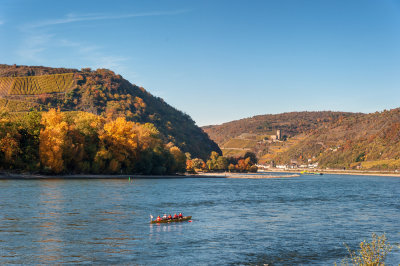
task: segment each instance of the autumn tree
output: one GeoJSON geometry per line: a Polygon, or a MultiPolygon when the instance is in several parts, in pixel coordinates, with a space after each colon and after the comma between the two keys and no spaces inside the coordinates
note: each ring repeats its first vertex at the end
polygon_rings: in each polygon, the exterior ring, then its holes
{"type": "Polygon", "coordinates": [[[40,133],[44,126],[41,123],[42,116],[40,112],[33,111],[26,114],[22,117],[20,121],[20,125],[18,131],[20,135],[19,143],[21,150],[21,154],[20,156],[21,160],[27,169],[31,171],[38,171],[40,163],[39,155],[40,133]]]}
{"type": "Polygon", "coordinates": [[[206,168],[206,164],[205,163],[202,159],[198,158],[194,158],[192,161],[194,169],[200,170],[204,170],[206,168]]]}
{"type": "Polygon", "coordinates": [[[226,171],[228,168],[228,164],[229,166],[227,158],[223,157],[224,156],[219,156],[216,161],[216,166],[215,164],[216,169],[222,171],[226,171]]]}
{"type": "Polygon", "coordinates": [[[138,133],[136,129],[137,127],[136,123],[127,121],[123,118],[119,116],[116,120],[106,123],[98,135],[101,142],[101,147],[96,156],[95,160],[101,165],[106,168],[107,171],[113,173],[120,173],[122,168],[126,172],[132,172],[138,157],[139,146],[138,133]]]}
{"type": "Polygon", "coordinates": [[[169,151],[174,159],[174,163],[171,169],[171,172],[174,173],[184,173],[185,171],[186,161],[186,157],[185,155],[178,147],[174,146],[169,149],[169,151]]]}
{"type": "Polygon", "coordinates": [[[2,165],[6,166],[8,168],[13,168],[18,157],[21,153],[21,148],[20,150],[19,142],[20,136],[16,130],[9,126],[5,125],[0,125],[0,129],[2,129],[1,135],[0,138],[0,152],[2,153],[0,156],[0,162],[3,161],[2,165]]]}
{"type": "Polygon", "coordinates": [[[83,147],[83,153],[77,158],[81,158],[81,162],[77,162],[79,172],[90,172],[95,170],[93,162],[98,151],[99,147],[99,131],[103,128],[104,124],[104,119],[99,116],[90,113],[84,112],[80,112],[74,119],[74,132],[69,135],[84,145],[77,151],[80,153],[83,147]]]}
{"type": "Polygon", "coordinates": [[[217,168],[217,160],[219,156],[220,155],[216,152],[214,151],[212,152],[211,153],[209,159],[206,163],[209,170],[216,170],[217,168]]]}
{"type": "Polygon", "coordinates": [[[42,124],[44,128],[40,133],[40,143],[39,150],[40,160],[43,166],[48,168],[51,171],[55,173],[60,173],[65,170],[64,166],[63,153],[65,147],[68,128],[68,124],[64,119],[64,114],[58,110],[52,109],[50,111],[42,115],[42,124]]]}
{"type": "MultiPolygon", "coordinates": [[[[85,112],[70,112],[64,113],[59,110],[52,109],[48,112],[31,112],[16,119],[4,113],[0,113],[0,167],[4,169],[23,169],[31,171],[42,171],[46,173],[134,173],[163,175],[168,174],[183,173],[186,169],[186,155],[172,142],[165,144],[157,128],[151,123],[142,124],[129,121],[121,117],[114,120],[110,117],[106,118],[85,112]]],[[[197,168],[205,168],[204,162],[200,159],[195,158],[194,162],[197,168]]]]}

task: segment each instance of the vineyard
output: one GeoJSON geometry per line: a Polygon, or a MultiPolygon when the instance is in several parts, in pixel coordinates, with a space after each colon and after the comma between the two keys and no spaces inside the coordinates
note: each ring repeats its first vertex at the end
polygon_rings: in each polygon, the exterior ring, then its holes
{"type": "Polygon", "coordinates": [[[8,95],[9,92],[13,85],[14,78],[10,77],[4,77],[0,78],[0,97],[8,95]]]}
{"type": "Polygon", "coordinates": [[[73,86],[74,82],[74,73],[70,73],[66,74],[60,74],[37,76],[13,77],[0,77],[0,97],[10,95],[37,95],[51,93],[57,93],[64,92],[73,86]]]}
{"type": "Polygon", "coordinates": [[[36,108],[40,107],[40,104],[33,102],[22,101],[16,100],[4,99],[0,98],[0,109],[4,109],[11,110],[14,112],[23,112],[28,111],[32,108],[36,108]]]}
{"type": "Polygon", "coordinates": [[[5,99],[0,98],[0,109],[6,107],[8,101],[5,99]]]}

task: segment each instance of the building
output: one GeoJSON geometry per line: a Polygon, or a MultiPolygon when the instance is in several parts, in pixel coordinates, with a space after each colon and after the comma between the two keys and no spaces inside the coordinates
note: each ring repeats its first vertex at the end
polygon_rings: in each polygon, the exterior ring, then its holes
{"type": "Polygon", "coordinates": [[[281,140],[282,138],[281,134],[281,130],[278,129],[276,132],[276,138],[277,140],[281,140]]]}

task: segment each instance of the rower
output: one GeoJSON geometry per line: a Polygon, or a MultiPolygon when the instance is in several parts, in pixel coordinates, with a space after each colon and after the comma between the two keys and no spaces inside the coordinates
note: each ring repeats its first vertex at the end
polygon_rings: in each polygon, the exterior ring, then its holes
{"type": "Polygon", "coordinates": [[[168,219],[172,219],[172,215],[170,214],[169,213],[168,219]]]}
{"type": "Polygon", "coordinates": [[[159,215],[156,219],[157,221],[161,221],[161,217],[159,215]]]}
{"type": "Polygon", "coordinates": [[[179,218],[177,217],[179,216],[175,213],[173,217],[175,219],[179,218]]]}
{"type": "Polygon", "coordinates": [[[165,213],[162,218],[164,220],[168,219],[167,218],[167,215],[165,213]]]}
{"type": "Polygon", "coordinates": [[[181,214],[180,212],[178,217],[180,218],[183,218],[182,212],[181,214]]]}

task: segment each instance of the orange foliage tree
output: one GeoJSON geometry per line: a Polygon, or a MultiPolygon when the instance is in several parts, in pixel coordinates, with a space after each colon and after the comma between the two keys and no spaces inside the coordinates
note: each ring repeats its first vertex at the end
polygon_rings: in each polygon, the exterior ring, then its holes
{"type": "Polygon", "coordinates": [[[5,159],[5,163],[10,165],[16,158],[21,152],[18,139],[19,134],[15,134],[14,136],[10,133],[6,133],[6,136],[0,139],[0,149],[4,154],[5,159]]]}
{"type": "Polygon", "coordinates": [[[136,129],[136,123],[127,121],[124,118],[120,117],[115,120],[107,123],[103,127],[99,134],[101,150],[97,153],[95,160],[103,167],[112,173],[116,173],[120,172],[122,167],[128,171],[133,171],[135,162],[138,157],[138,150],[139,146],[138,133],[136,129]]]}
{"type": "Polygon", "coordinates": [[[40,160],[43,166],[49,168],[52,172],[56,173],[60,173],[64,171],[64,167],[63,152],[65,147],[68,129],[68,125],[64,118],[64,114],[58,110],[52,109],[50,111],[42,115],[42,123],[45,127],[40,133],[40,139],[39,152],[40,160]]]}

